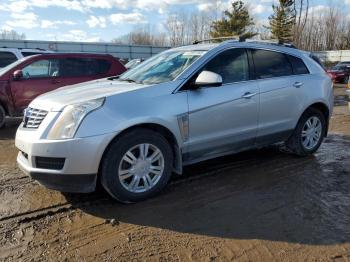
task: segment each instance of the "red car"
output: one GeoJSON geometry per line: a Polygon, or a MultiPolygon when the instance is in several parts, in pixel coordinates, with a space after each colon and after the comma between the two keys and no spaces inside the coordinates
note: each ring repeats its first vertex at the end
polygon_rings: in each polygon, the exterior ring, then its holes
{"type": "Polygon", "coordinates": [[[42,94],[53,90],[63,86],[75,84],[96,79],[119,75],[127,70],[117,59],[110,55],[104,54],[72,53],[53,53],[51,54],[43,54],[27,57],[17,61],[4,68],[0,69],[0,127],[4,126],[5,116],[20,116],[24,110],[33,99],[42,94]]]}
{"type": "Polygon", "coordinates": [[[336,65],[329,70],[327,70],[328,75],[330,76],[335,83],[348,83],[349,79],[350,71],[350,63],[348,62],[341,62],[336,65]]]}

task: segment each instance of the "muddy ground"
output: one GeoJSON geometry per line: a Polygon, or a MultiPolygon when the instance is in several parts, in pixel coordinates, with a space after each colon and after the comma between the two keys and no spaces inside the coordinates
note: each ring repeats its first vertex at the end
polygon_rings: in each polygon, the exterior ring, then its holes
{"type": "Polygon", "coordinates": [[[337,88],[336,107],[331,122],[331,133],[315,156],[303,158],[295,157],[277,146],[230,156],[187,167],[183,176],[174,178],[170,185],[157,197],[141,203],[130,205],[123,205],[115,202],[102,191],[88,195],[62,194],[42,187],[19,171],[15,162],[17,152],[14,146],[14,136],[19,120],[10,120],[0,133],[0,261],[170,261],[262,261],[350,261],[350,116],[347,104],[342,97],[344,89],[337,88]]]}

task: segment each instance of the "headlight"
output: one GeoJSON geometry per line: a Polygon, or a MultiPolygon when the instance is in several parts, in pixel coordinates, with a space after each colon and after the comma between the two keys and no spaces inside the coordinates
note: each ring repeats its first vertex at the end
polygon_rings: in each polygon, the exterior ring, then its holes
{"type": "Polygon", "coordinates": [[[73,138],[80,124],[86,115],[90,113],[90,112],[99,108],[103,105],[105,98],[98,99],[92,100],[77,104],[66,106],[61,114],[58,118],[48,134],[47,139],[55,140],[62,139],[66,139],[73,138]]]}

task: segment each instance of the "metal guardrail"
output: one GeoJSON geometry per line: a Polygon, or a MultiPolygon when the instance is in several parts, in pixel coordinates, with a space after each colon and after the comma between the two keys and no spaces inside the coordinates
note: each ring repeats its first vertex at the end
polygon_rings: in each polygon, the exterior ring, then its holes
{"type": "Polygon", "coordinates": [[[109,54],[119,58],[129,59],[140,58],[148,58],[165,50],[169,49],[169,47],[146,46],[140,45],[125,45],[109,43],[99,42],[92,43],[88,42],[77,42],[55,41],[48,41],[26,40],[0,40],[0,47],[19,48],[38,48],[42,49],[55,51],[60,52],[87,52],[109,54]]]}

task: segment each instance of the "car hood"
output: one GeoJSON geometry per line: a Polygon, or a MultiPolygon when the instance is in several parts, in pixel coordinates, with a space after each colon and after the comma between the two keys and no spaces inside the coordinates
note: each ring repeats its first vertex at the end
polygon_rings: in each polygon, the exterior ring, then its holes
{"type": "Polygon", "coordinates": [[[61,111],[65,106],[73,104],[79,103],[90,100],[109,96],[121,93],[129,92],[145,88],[151,85],[145,85],[120,81],[115,80],[101,79],[69,86],[66,86],[44,94],[40,96],[33,100],[29,107],[41,109],[49,111],[61,111]]]}

